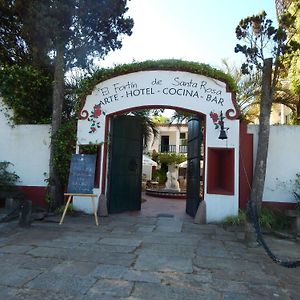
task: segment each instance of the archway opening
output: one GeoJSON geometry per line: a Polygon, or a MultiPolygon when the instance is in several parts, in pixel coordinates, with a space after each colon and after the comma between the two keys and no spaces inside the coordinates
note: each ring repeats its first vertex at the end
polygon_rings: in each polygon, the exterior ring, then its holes
{"type": "MultiPolygon", "coordinates": [[[[142,111],[138,108],[109,115],[109,129],[107,133],[108,142],[107,155],[107,174],[106,178],[108,209],[110,213],[117,213],[125,211],[135,211],[140,214],[149,216],[166,215],[181,217],[185,217],[187,212],[190,216],[195,216],[198,206],[204,195],[204,181],[205,155],[204,151],[205,131],[205,115],[198,112],[179,109],[185,115],[184,122],[170,124],[167,119],[164,124],[156,124],[157,135],[151,134],[149,141],[145,144],[145,130],[152,126],[151,113],[144,107],[142,111]]],[[[162,109],[166,107],[155,106],[150,109],[162,109]]],[[[178,107],[174,107],[178,113],[178,107]]]]}
{"type": "MultiPolygon", "coordinates": [[[[84,144],[95,144],[100,145],[99,174],[99,188],[95,188],[94,192],[108,205],[109,160],[111,123],[115,116],[139,109],[150,109],[159,107],[181,109],[205,116],[204,153],[204,198],[205,204],[203,208],[208,222],[221,220],[230,215],[238,214],[238,204],[239,182],[238,174],[239,166],[239,128],[238,111],[234,96],[230,89],[233,85],[224,74],[207,66],[185,62],[174,65],[174,61],[146,62],[141,65],[134,64],[106,72],[100,72],[94,79],[101,78],[102,82],[94,81],[94,86],[89,90],[90,94],[86,98],[81,110],[78,125],[77,139],[78,143],[77,151],[84,144]],[[228,139],[220,139],[220,130],[224,131],[228,129],[227,134],[228,139]]],[[[188,169],[193,170],[198,164],[192,159],[187,163],[192,166],[188,169]]],[[[134,170],[135,162],[131,158],[130,168],[134,170]]],[[[88,211],[86,204],[80,204],[80,208],[88,211]]],[[[168,145],[166,137],[163,144],[168,145]]]]}

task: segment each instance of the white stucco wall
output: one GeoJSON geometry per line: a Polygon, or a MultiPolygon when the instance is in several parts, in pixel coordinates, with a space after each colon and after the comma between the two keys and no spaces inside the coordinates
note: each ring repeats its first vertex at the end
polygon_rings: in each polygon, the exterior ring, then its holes
{"type": "MultiPolygon", "coordinates": [[[[300,150],[300,126],[275,125],[277,126],[271,126],[270,131],[269,149],[268,153],[267,168],[263,197],[263,201],[270,202],[295,202],[292,193],[292,187],[290,182],[294,180],[296,173],[300,173],[300,160],[299,156],[300,150]]],[[[254,139],[253,147],[254,155],[256,155],[258,140],[258,131],[259,127],[256,125],[248,125],[248,132],[253,133],[254,139]]],[[[254,161],[255,163],[255,156],[254,161]]]]}
{"type": "MultiPolygon", "coordinates": [[[[9,161],[14,165],[9,168],[13,171],[20,177],[20,181],[17,185],[30,186],[46,186],[45,179],[47,177],[49,171],[49,156],[50,154],[49,149],[50,139],[49,135],[50,125],[17,125],[13,127],[10,126],[6,117],[2,111],[0,111],[0,161],[9,161]],[[44,173],[47,174],[45,177],[44,173]]],[[[4,105],[0,98],[0,107],[4,109],[4,105]]]]}

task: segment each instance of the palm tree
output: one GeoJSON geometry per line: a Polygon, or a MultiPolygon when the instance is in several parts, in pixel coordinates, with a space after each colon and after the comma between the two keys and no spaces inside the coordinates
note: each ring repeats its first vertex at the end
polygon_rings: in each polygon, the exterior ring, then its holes
{"type": "Polygon", "coordinates": [[[131,112],[129,114],[140,118],[142,124],[143,144],[144,150],[148,146],[153,136],[153,141],[158,135],[158,130],[157,130],[155,122],[152,121],[151,116],[154,112],[151,110],[139,110],[131,112]]]}

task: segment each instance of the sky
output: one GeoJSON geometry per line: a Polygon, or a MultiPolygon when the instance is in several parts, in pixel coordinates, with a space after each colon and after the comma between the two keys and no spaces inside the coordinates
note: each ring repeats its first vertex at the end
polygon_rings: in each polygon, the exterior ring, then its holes
{"type": "Polygon", "coordinates": [[[221,59],[227,59],[231,65],[239,66],[243,58],[241,54],[234,53],[234,48],[238,41],[235,35],[235,29],[241,19],[265,10],[268,18],[276,22],[275,0],[160,0],[129,0],[128,5],[129,9],[127,15],[133,18],[134,22],[133,32],[131,36],[123,38],[123,48],[110,53],[104,60],[99,62],[99,67],[112,67],[117,64],[130,63],[134,61],[154,60],[163,59],[179,59],[209,64],[214,67],[218,68],[222,67],[221,59]]]}

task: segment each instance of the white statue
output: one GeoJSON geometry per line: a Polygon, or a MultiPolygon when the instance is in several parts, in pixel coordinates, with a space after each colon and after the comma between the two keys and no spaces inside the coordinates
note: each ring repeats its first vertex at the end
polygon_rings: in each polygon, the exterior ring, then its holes
{"type": "Polygon", "coordinates": [[[167,175],[167,180],[165,185],[165,189],[177,191],[181,191],[180,190],[179,184],[177,179],[177,175],[176,171],[170,172],[172,171],[168,171],[166,175],[167,175]]]}

